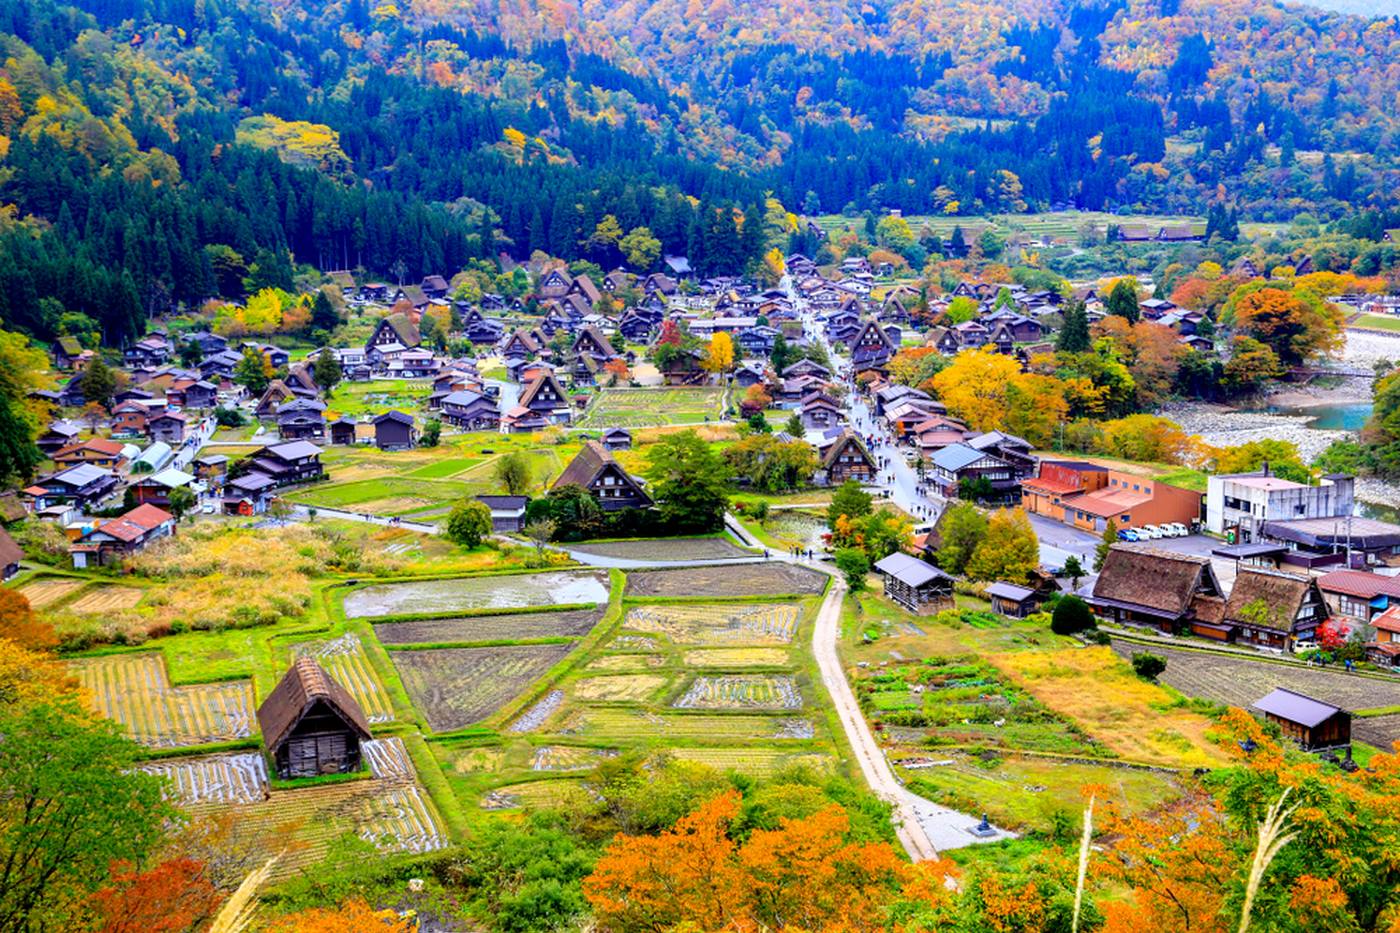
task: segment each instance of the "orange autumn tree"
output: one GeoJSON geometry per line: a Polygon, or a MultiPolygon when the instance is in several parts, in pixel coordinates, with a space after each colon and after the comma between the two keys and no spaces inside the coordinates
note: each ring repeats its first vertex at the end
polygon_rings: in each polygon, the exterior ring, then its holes
{"type": "Polygon", "coordinates": [[[51,625],[37,614],[23,594],[13,589],[3,587],[0,591],[0,633],[22,647],[41,650],[51,648],[56,644],[57,638],[51,625]]]}
{"type": "Polygon", "coordinates": [[[312,908],[281,917],[264,927],[267,933],[413,933],[417,926],[411,919],[401,919],[391,910],[376,910],[361,899],[353,899],[345,902],[337,908],[312,908]]]}
{"type": "Polygon", "coordinates": [[[201,862],[185,858],[176,858],[165,861],[146,871],[137,871],[128,863],[115,863],[110,870],[110,884],[93,895],[93,909],[100,919],[98,928],[102,933],[182,933],[200,928],[205,920],[213,915],[225,897],[211,883],[201,862]]]}
{"type": "Polygon", "coordinates": [[[616,836],[584,884],[584,892],[602,928],[615,931],[667,929],[685,921],[702,921],[705,929],[748,931],[783,929],[811,931],[836,930],[854,931],[883,929],[886,908],[898,898],[908,868],[889,844],[846,841],[849,821],[842,807],[832,805],[804,819],[783,819],[776,830],[756,830],[740,844],[729,831],[739,814],[740,795],[731,791],[709,801],[659,836],[647,837],[616,836]]]}

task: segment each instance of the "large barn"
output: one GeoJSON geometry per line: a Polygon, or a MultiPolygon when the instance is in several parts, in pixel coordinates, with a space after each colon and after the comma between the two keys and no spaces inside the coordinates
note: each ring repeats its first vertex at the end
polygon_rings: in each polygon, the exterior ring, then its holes
{"type": "Polygon", "coordinates": [[[352,696],[313,659],[304,657],[297,659],[278,685],[259,708],[257,714],[264,742],[272,759],[274,772],[282,780],[356,771],[361,765],[361,743],[371,737],[367,718],[352,696]]]}

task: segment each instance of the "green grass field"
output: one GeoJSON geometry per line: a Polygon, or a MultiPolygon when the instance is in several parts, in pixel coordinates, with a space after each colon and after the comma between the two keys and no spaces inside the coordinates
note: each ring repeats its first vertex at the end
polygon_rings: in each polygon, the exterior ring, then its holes
{"type": "Polygon", "coordinates": [[[606,389],[600,392],[588,408],[579,426],[591,428],[622,427],[643,427],[712,422],[720,420],[723,391],[720,387],[666,387],[634,389],[606,389]]]}
{"type": "Polygon", "coordinates": [[[1368,313],[1361,315],[1351,322],[1351,326],[1362,328],[1400,332],[1400,316],[1372,314],[1368,313]]]}

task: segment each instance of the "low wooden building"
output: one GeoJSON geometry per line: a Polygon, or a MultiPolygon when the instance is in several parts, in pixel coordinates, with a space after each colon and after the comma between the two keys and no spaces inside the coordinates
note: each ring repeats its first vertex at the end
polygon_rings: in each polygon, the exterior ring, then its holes
{"type": "Polygon", "coordinates": [[[1291,651],[1295,641],[1311,641],[1329,612],[1314,577],[1258,567],[1246,567],[1239,570],[1224,611],[1224,624],[1230,628],[1225,638],[1266,648],[1291,651]]]}
{"type": "Polygon", "coordinates": [[[1015,584],[1005,581],[996,581],[987,587],[986,592],[991,602],[991,607],[994,612],[1016,618],[1023,618],[1038,611],[1050,595],[1059,588],[1052,578],[1048,578],[1048,585],[1043,581],[1035,581],[1041,585],[1015,584]]]}
{"type": "Polygon", "coordinates": [[[1111,546],[1088,601],[1097,615],[1114,623],[1147,626],[1169,634],[1178,634],[1187,629],[1202,636],[1223,631],[1224,597],[1208,557],[1177,553],[1141,545],[1120,543],[1111,546]]]}
{"type": "Polygon", "coordinates": [[[915,613],[926,614],[954,608],[953,590],[954,578],[931,565],[902,552],[890,555],[875,564],[874,569],[882,575],[886,597],[915,613]]]}
{"type": "Polygon", "coordinates": [[[257,715],[265,746],[271,758],[274,772],[279,778],[288,779],[357,771],[362,763],[361,743],[372,737],[365,715],[352,696],[313,659],[303,657],[297,659],[282,680],[258,709],[257,715]]]}
{"type": "Polygon", "coordinates": [[[1285,736],[1295,741],[1305,750],[1311,751],[1349,746],[1351,741],[1351,713],[1333,705],[1284,688],[1277,688],[1253,704],[1252,708],[1262,713],[1266,720],[1277,723],[1285,736]]]}

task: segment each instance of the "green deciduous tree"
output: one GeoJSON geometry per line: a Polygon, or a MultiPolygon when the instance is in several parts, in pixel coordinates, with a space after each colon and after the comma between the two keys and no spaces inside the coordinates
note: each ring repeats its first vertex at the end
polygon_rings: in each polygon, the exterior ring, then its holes
{"type": "Polygon", "coordinates": [[[522,451],[515,451],[501,457],[496,463],[494,470],[496,482],[510,495],[521,495],[529,491],[534,481],[534,467],[529,455],[522,451]]]}
{"type": "Polygon", "coordinates": [[[986,535],[973,553],[965,570],[970,579],[985,581],[1004,580],[1014,583],[1023,583],[1039,565],[1039,546],[1037,537],[1025,512],[1019,509],[1003,509],[992,515],[988,522],[986,535]]]}
{"type": "Polygon", "coordinates": [[[1093,615],[1088,606],[1081,598],[1071,594],[1061,597],[1052,613],[1051,628],[1056,634],[1069,635],[1094,627],[1093,615]]]}
{"type": "Polygon", "coordinates": [[[341,381],[343,375],[341,366],[336,355],[331,348],[327,347],[322,349],[315,362],[313,369],[313,376],[316,383],[328,396],[333,388],[341,381]]]}
{"type": "Polygon", "coordinates": [[[834,562],[845,578],[848,588],[852,591],[864,590],[866,578],[870,569],[870,562],[865,552],[859,548],[841,548],[834,553],[834,562]]]}
{"type": "Polygon", "coordinates": [[[454,505],[448,518],[445,532],[447,537],[455,543],[466,548],[476,548],[492,533],[492,522],[491,511],[485,504],[474,499],[465,499],[454,505]]]}
{"type": "Polygon", "coordinates": [[[985,514],[970,502],[955,502],[949,504],[938,525],[942,544],[936,555],[938,566],[948,574],[960,575],[964,572],[973,554],[986,535],[988,522],[985,514]]]}
{"type": "Polygon", "coordinates": [[[233,374],[233,381],[245,387],[252,395],[260,395],[267,389],[271,376],[265,356],[254,347],[245,347],[242,357],[235,366],[233,374]]]}
{"type": "Polygon", "coordinates": [[[177,520],[183,518],[189,511],[195,507],[197,501],[193,492],[188,487],[177,487],[170,490],[167,509],[177,520]]]}
{"type": "Polygon", "coordinates": [[[863,490],[858,482],[848,479],[834,492],[827,511],[827,526],[834,529],[840,517],[857,518],[870,514],[872,510],[873,499],[871,495],[863,490]]]}
{"type": "Polygon", "coordinates": [[[644,474],[649,482],[648,491],[661,514],[662,521],[678,528],[710,531],[722,526],[724,513],[728,505],[727,485],[731,474],[728,466],[715,449],[691,430],[665,436],[649,448],[644,474]]]}

